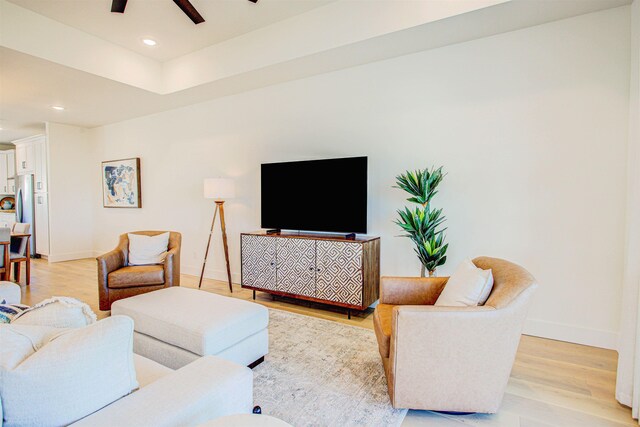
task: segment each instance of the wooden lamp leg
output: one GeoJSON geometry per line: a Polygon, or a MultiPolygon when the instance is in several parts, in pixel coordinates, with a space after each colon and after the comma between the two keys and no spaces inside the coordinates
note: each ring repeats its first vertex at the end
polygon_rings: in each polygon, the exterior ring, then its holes
{"type": "Polygon", "coordinates": [[[204,259],[201,273],[199,281],[199,285],[198,288],[201,288],[202,283],[206,265],[208,255],[211,241],[211,237],[213,233],[215,221],[216,219],[219,207],[217,203],[216,204],[216,205],[213,218],[211,225],[210,233],[208,238],[208,242],[206,247],[204,259]]]}
{"type": "Polygon", "coordinates": [[[229,289],[232,294],[233,291],[232,286],[232,282],[231,278],[229,256],[226,230],[226,228],[224,213],[224,201],[216,201],[216,204],[219,205],[221,224],[223,244],[225,256],[226,264],[227,275],[228,279],[229,289]]]}
{"type": "Polygon", "coordinates": [[[226,230],[226,226],[224,214],[224,201],[215,201],[216,206],[211,227],[207,245],[198,288],[201,288],[204,274],[212,236],[218,211],[220,212],[220,218],[224,251],[226,263],[226,267],[229,287],[230,292],[233,293],[230,267],[228,245],[226,230]]]}

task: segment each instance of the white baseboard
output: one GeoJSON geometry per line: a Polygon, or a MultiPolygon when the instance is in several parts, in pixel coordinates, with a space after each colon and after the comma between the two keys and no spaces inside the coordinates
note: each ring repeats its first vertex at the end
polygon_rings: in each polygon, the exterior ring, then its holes
{"type": "Polygon", "coordinates": [[[623,405],[630,407],[632,407],[632,404],[633,400],[632,396],[626,393],[620,392],[616,392],[616,400],[623,405]]]}
{"type": "Polygon", "coordinates": [[[59,262],[68,261],[87,258],[94,258],[97,256],[94,250],[87,250],[89,251],[84,251],[68,253],[58,253],[56,254],[52,253],[48,255],[48,262],[52,263],[59,262]]]}
{"type": "Polygon", "coordinates": [[[528,319],[525,324],[523,334],[545,338],[608,349],[617,350],[618,338],[618,333],[610,331],[605,331],[558,323],[534,319],[528,319]]]}
{"type": "MultiPolygon", "coordinates": [[[[227,275],[226,270],[220,270],[207,268],[205,271],[204,278],[222,281],[227,281],[227,275]]],[[[199,277],[201,273],[201,266],[197,266],[181,264],[181,273],[194,276],[199,277]]],[[[241,284],[241,273],[232,272],[231,277],[233,284],[241,284]]]]}

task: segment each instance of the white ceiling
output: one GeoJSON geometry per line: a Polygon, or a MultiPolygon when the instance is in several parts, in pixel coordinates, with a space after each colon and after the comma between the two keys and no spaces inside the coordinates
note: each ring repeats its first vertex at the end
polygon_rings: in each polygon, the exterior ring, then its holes
{"type": "MultiPolygon", "coordinates": [[[[125,117],[146,114],[153,111],[148,107],[162,104],[162,96],[130,86],[12,50],[0,47],[0,122],[2,127],[17,129],[19,123],[26,124],[30,122],[24,118],[32,117],[41,122],[47,121],[79,125],[83,127],[91,127],[108,122],[121,120],[125,117]],[[63,105],[67,108],[63,112],[52,109],[52,105],[63,105]]],[[[12,141],[1,134],[1,142],[12,141]]]]}
{"type": "Polygon", "coordinates": [[[306,12],[336,0],[260,0],[255,4],[247,0],[190,0],[205,19],[204,23],[194,25],[172,0],[129,0],[124,14],[110,12],[111,0],[8,0],[13,3],[64,24],[75,28],[159,61],[164,61],[175,58],[306,12]],[[152,38],[159,44],[151,48],[142,43],[142,38],[152,38]]]}
{"type": "Polygon", "coordinates": [[[42,122],[33,122],[11,121],[0,121],[0,143],[6,143],[31,136],[45,133],[45,124],[42,122]]]}
{"type": "MultiPolygon", "coordinates": [[[[501,33],[595,11],[628,4],[632,0],[567,0],[548,2],[540,8],[540,0],[345,0],[330,2],[298,0],[259,0],[258,6],[288,4],[297,11],[314,4],[314,10],[202,49],[194,53],[160,64],[157,59],[127,57],[128,49],[110,49],[111,44],[77,30],[66,32],[56,20],[42,21],[33,12],[23,13],[14,4],[29,6],[84,26],[83,13],[76,12],[73,6],[78,5],[89,14],[106,7],[104,15],[94,19],[86,15],[86,22],[105,31],[112,16],[109,10],[110,0],[9,0],[0,0],[0,47],[0,128],[0,143],[43,132],[46,121],[86,127],[94,127],[184,106],[270,85],[501,33]],[[150,61],[165,73],[169,63],[174,81],[187,81],[200,72],[202,79],[184,87],[160,93],[125,80],[137,71],[142,82],[154,76],[145,72],[138,58],[150,61]],[[51,106],[60,104],[67,108],[63,111],[54,111],[51,106]],[[116,64],[110,74],[101,72],[111,64],[116,64]],[[84,36],[88,37],[77,47],[72,44],[84,36]],[[331,28],[331,33],[323,33],[324,28],[331,28]]],[[[136,3],[147,8],[166,3],[169,7],[151,24],[158,31],[160,43],[174,31],[183,35],[190,50],[206,39],[170,0],[128,0],[127,13],[136,3]],[[176,22],[174,27],[163,27],[166,19],[176,22]]],[[[225,30],[212,30],[207,43],[233,36],[233,31],[248,31],[250,25],[269,24],[286,7],[275,6],[274,12],[258,22],[244,23],[225,30]]],[[[235,8],[231,0],[192,0],[203,14],[216,7],[235,8]]],[[[134,23],[119,36],[137,37],[134,23]]],[[[246,0],[234,0],[243,8],[253,6],[246,0]]]]}

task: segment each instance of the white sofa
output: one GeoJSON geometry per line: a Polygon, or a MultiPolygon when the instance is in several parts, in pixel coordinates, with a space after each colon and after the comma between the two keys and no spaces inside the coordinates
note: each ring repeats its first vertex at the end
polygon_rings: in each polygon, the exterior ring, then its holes
{"type": "Polygon", "coordinates": [[[113,316],[88,326],[64,329],[40,325],[0,324],[0,427],[61,425],[96,426],[191,426],[226,415],[251,412],[253,404],[253,373],[248,368],[214,356],[203,357],[176,371],[133,353],[133,320],[124,316],[113,316]]]}
{"type": "Polygon", "coordinates": [[[107,427],[133,425],[140,427],[194,426],[206,421],[232,414],[251,413],[253,405],[253,376],[250,369],[214,356],[203,357],[184,367],[175,371],[151,360],[134,354],[134,361],[140,389],[71,425],[75,426],[98,427],[103,426],[107,427]]]}

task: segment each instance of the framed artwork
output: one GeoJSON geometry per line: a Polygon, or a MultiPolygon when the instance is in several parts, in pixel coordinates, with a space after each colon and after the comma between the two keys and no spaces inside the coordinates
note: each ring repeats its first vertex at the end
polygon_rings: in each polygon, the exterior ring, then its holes
{"type": "Polygon", "coordinates": [[[106,208],[141,208],[140,158],[125,159],[102,162],[103,206],[106,208]]]}

